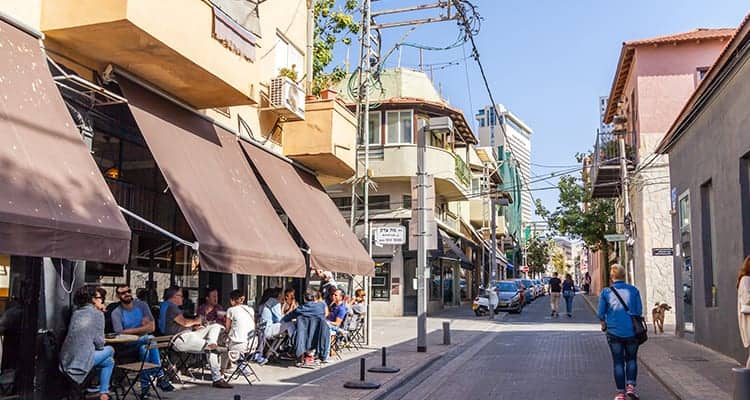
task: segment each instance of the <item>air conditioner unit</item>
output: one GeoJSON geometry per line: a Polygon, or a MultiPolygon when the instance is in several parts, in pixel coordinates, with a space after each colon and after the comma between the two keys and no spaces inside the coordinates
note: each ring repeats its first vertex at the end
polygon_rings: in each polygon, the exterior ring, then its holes
{"type": "Polygon", "coordinates": [[[293,81],[286,77],[278,77],[272,79],[270,85],[270,93],[269,100],[271,108],[288,121],[297,121],[305,119],[305,91],[293,81]]]}

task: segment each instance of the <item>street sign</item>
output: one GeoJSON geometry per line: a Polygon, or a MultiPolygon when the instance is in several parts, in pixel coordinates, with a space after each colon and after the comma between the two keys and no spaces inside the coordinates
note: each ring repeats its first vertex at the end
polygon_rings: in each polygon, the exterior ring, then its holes
{"type": "Polygon", "coordinates": [[[626,235],[622,234],[607,234],[603,236],[605,237],[605,239],[609,242],[614,242],[625,241],[626,239],[626,235]]]}
{"type": "Polygon", "coordinates": [[[406,231],[404,226],[396,226],[394,227],[379,227],[375,228],[373,233],[374,239],[376,244],[381,245],[403,245],[406,241],[406,231]]]}
{"type": "Polygon", "coordinates": [[[674,254],[674,249],[670,248],[652,248],[652,256],[673,256],[674,254]]]}
{"type": "Polygon", "coordinates": [[[527,266],[522,266],[520,269],[521,271],[525,273],[529,272],[529,267],[527,266]]]}

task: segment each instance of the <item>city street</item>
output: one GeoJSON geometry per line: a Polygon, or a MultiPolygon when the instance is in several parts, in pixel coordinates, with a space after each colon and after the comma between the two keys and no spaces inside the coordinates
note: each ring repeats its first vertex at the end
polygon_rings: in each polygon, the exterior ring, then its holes
{"type": "MultiPolygon", "coordinates": [[[[509,314],[497,321],[499,332],[489,333],[492,337],[487,344],[480,343],[467,348],[427,370],[411,381],[411,385],[399,389],[390,394],[387,399],[499,399],[608,399],[614,397],[611,359],[607,345],[594,314],[579,294],[576,299],[573,318],[569,320],[564,314],[558,319],[550,319],[548,297],[540,298],[525,308],[521,315],[509,314]]],[[[638,386],[642,399],[670,399],[674,398],[640,365],[638,386]]]]}

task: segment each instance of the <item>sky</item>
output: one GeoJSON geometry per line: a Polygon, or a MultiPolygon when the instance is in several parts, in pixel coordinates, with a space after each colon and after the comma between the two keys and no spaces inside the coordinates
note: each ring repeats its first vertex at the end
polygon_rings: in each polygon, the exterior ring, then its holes
{"type": "MultiPolygon", "coordinates": [[[[483,19],[476,43],[495,100],[504,105],[533,129],[532,142],[532,176],[543,176],[568,169],[576,163],[574,154],[592,149],[599,124],[598,98],[609,94],[623,42],[702,28],[736,27],[750,10],[750,0],[630,0],[623,2],[598,0],[472,0],[483,19]]],[[[491,104],[475,61],[462,59],[471,54],[471,46],[467,45],[446,51],[423,51],[423,64],[432,66],[432,80],[452,106],[459,108],[472,123],[477,108],[491,104]],[[459,65],[435,65],[453,61],[459,65]]],[[[455,21],[419,25],[405,41],[443,48],[455,41],[459,31],[455,21]]],[[[420,63],[417,49],[402,47],[387,59],[386,67],[402,66],[416,69],[420,63]]],[[[532,184],[534,198],[540,198],[548,209],[557,205],[557,191],[548,189],[556,183],[555,177],[532,184]]],[[[371,3],[374,11],[436,2],[434,0],[378,0],[371,3]]],[[[407,32],[409,28],[391,28],[383,32],[383,52],[387,51],[407,32]]],[[[438,10],[420,12],[380,18],[378,22],[435,16],[438,10]]],[[[359,50],[356,40],[349,53],[351,63],[355,65],[359,50]]],[[[338,48],[335,61],[346,59],[346,51],[338,48]]]]}

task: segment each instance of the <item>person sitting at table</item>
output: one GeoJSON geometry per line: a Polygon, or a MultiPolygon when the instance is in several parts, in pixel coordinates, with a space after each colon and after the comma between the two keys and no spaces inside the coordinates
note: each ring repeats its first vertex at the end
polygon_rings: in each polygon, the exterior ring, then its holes
{"type": "Polygon", "coordinates": [[[315,269],[316,274],[321,281],[319,291],[326,304],[330,304],[332,300],[333,291],[339,288],[338,287],[337,283],[333,277],[333,274],[329,271],[325,271],[321,269],[315,269]]]}
{"type": "Polygon", "coordinates": [[[138,341],[124,345],[122,349],[137,349],[140,361],[144,361],[160,366],[152,370],[143,371],[140,377],[142,397],[148,396],[150,376],[154,375],[158,376],[157,383],[160,389],[167,392],[174,391],[173,386],[161,367],[159,348],[145,349],[154,337],[151,333],[155,331],[155,322],[151,311],[145,302],[133,298],[132,291],[128,285],[121,284],[116,286],[115,292],[120,304],[111,313],[113,331],[118,334],[128,334],[140,336],[138,341]]]}
{"type": "Polygon", "coordinates": [[[343,290],[338,289],[334,291],[331,304],[329,306],[329,313],[326,318],[327,321],[332,331],[336,332],[343,328],[343,324],[349,310],[345,301],[344,300],[344,294],[343,290]]]}
{"type": "Polygon", "coordinates": [[[215,322],[222,325],[225,325],[225,315],[223,307],[219,303],[218,289],[214,288],[208,288],[205,295],[203,304],[199,306],[197,312],[198,316],[202,316],[208,322],[215,322]]]}
{"type": "MultiPolygon", "coordinates": [[[[250,307],[244,304],[245,300],[245,295],[239,290],[233,290],[230,294],[230,306],[227,310],[225,321],[225,328],[228,333],[227,344],[230,358],[237,359],[233,355],[238,355],[249,352],[250,335],[255,329],[255,317],[254,310],[250,307]]],[[[244,372],[246,375],[252,373],[248,368],[244,372]]],[[[226,370],[228,362],[222,367],[226,370]]]]}
{"type": "Polygon", "coordinates": [[[308,290],[304,296],[305,303],[299,306],[294,310],[282,318],[282,322],[290,322],[296,318],[295,355],[297,359],[296,367],[307,367],[309,364],[306,358],[310,351],[315,350],[317,355],[322,362],[327,362],[330,348],[330,330],[329,326],[326,322],[326,306],[322,299],[319,292],[308,290]]]}
{"type": "Polygon", "coordinates": [[[282,305],[282,314],[285,315],[295,309],[298,305],[295,294],[295,288],[287,288],[284,292],[284,301],[282,305]]]}
{"type": "Polygon", "coordinates": [[[365,300],[366,295],[364,289],[360,288],[355,290],[355,295],[351,302],[349,307],[353,314],[357,316],[359,315],[366,314],[367,310],[365,300]]]}
{"type": "Polygon", "coordinates": [[[258,349],[254,361],[260,364],[264,364],[268,361],[265,357],[265,345],[266,339],[274,338],[284,332],[289,331],[291,324],[282,324],[281,320],[283,316],[280,300],[282,289],[278,287],[270,288],[265,290],[261,297],[259,311],[260,317],[259,324],[265,324],[263,331],[263,337],[259,339],[258,349]]]}
{"type": "MultiPolygon", "coordinates": [[[[208,361],[213,381],[212,386],[218,388],[233,388],[223,378],[220,368],[221,364],[217,352],[219,335],[225,330],[224,326],[217,324],[210,324],[204,327],[199,319],[188,319],[183,316],[183,312],[179,307],[183,301],[183,292],[180,287],[172,286],[165,291],[165,300],[160,311],[160,319],[163,314],[165,323],[165,334],[172,335],[172,348],[178,352],[197,353],[208,351],[208,361]]],[[[227,353],[222,353],[220,357],[227,357],[227,353]]],[[[223,364],[227,362],[222,359],[223,364]]]]}
{"type": "Polygon", "coordinates": [[[109,386],[115,363],[113,358],[115,350],[110,346],[105,346],[104,325],[104,300],[106,296],[106,291],[100,287],[84,286],[75,291],[73,302],[77,307],[72,314],[67,334],[63,343],[60,354],[60,368],[70,379],[78,384],[82,384],[93,369],[99,369],[99,400],[109,400],[109,386]]]}

